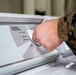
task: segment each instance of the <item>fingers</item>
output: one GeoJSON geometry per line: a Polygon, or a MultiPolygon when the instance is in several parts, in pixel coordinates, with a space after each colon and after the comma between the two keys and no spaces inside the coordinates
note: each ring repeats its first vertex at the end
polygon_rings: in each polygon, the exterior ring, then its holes
{"type": "Polygon", "coordinates": [[[40,40],[38,34],[36,27],[35,27],[32,38],[35,43],[39,45],[40,45],[40,40]]]}
{"type": "Polygon", "coordinates": [[[34,42],[38,41],[36,39],[36,32],[34,30],[32,38],[34,42]]]}
{"type": "Polygon", "coordinates": [[[51,50],[52,50],[51,44],[46,40],[45,42],[45,40],[41,40],[41,45],[46,49],[50,51],[51,50]]]}

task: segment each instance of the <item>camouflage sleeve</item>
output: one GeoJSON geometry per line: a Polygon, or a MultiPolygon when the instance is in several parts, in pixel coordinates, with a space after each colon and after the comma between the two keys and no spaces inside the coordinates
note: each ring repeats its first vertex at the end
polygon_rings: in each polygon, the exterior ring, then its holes
{"type": "Polygon", "coordinates": [[[76,12],[73,13],[64,17],[59,18],[58,23],[58,33],[59,37],[63,39],[67,44],[76,56],[76,12]]]}

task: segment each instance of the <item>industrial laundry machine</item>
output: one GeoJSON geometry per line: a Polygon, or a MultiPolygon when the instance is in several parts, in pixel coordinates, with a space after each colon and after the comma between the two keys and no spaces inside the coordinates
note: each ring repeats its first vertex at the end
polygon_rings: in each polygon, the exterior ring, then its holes
{"type": "Polygon", "coordinates": [[[57,18],[59,17],[47,16],[42,16],[32,15],[18,14],[2,13],[0,13],[0,75],[14,75],[12,74],[17,75],[64,75],[66,74],[73,75],[71,74],[75,75],[76,66],[75,62],[76,64],[76,58],[72,52],[66,44],[64,41],[63,44],[56,49],[52,51],[49,51],[43,48],[40,48],[35,45],[30,39],[28,35],[27,30],[29,29],[33,30],[35,26],[39,25],[39,24],[48,19],[52,19],[57,18]]]}

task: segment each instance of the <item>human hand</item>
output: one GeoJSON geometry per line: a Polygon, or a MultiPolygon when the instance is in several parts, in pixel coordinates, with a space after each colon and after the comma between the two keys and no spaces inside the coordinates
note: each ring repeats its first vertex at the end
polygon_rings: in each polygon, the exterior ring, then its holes
{"type": "Polygon", "coordinates": [[[33,36],[32,37],[33,41],[40,44],[40,45],[48,50],[52,50],[59,46],[63,41],[60,37],[59,39],[58,32],[58,19],[53,19],[55,20],[49,20],[45,21],[39,25],[34,28],[33,36]]]}

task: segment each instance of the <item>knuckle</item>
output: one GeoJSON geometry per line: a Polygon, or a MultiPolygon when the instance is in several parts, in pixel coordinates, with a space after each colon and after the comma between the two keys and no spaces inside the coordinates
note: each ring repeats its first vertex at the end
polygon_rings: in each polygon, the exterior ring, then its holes
{"type": "Polygon", "coordinates": [[[38,27],[34,27],[34,32],[36,32],[37,28],[38,27]]]}
{"type": "Polygon", "coordinates": [[[38,40],[39,39],[37,35],[36,36],[36,40],[38,40]]]}
{"type": "Polygon", "coordinates": [[[51,46],[50,43],[44,42],[46,41],[41,40],[40,43],[45,49],[50,50],[51,50],[51,46]]]}
{"type": "Polygon", "coordinates": [[[51,50],[51,45],[50,44],[46,44],[46,48],[47,50],[51,50]]]}
{"type": "Polygon", "coordinates": [[[51,45],[49,44],[47,44],[46,48],[48,49],[46,50],[51,50],[51,45]]]}
{"type": "Polygon", "coordinates": [[[38,26],[35,26],[34,29],[36,32],[38,28],[38,26]]]}

